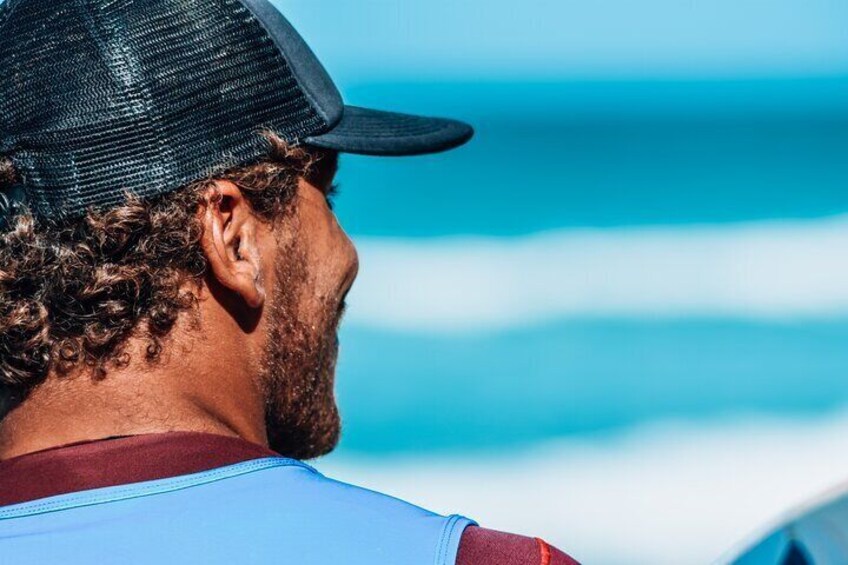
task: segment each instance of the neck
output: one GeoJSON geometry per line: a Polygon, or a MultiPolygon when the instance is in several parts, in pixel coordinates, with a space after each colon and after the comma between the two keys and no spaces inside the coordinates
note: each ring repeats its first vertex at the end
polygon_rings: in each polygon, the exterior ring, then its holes
{"type": "Polygon", "coordinates": [[[125,367],[107,372],[105,378],[97,379],[87,372],[63,376],[51,375],[18,406],[12,409],[0,423],[0,460],[67,444],[111,437],[177,431],[210,433],[241,438],[267,447],[263,394],[244,363],[245,345],[237,340],[211,339],[201,332],[192,334],[190,340],[169,339],[163,349],[169,353],[153,363],[146,361],[143,352],[147,342],[129,344],[131,363],[125,367]],[[237,348],[243,348],[240,355],[231,354],[237,348]],[[232,343],[229,349],[222,343],[232,343]]]}

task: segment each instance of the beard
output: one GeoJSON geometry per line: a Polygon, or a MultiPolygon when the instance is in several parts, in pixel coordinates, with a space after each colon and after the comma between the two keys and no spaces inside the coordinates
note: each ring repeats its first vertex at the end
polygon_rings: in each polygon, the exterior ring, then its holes
{"type": "Polygon", "coordinates": [[[296,237],[293,242],[281,247],[276,271],[277,283],[270,296],[266,349],[263,355],[260,377],[265,396],[265,416],[269,447],[283,456],[298,459],[311,459],[330,453],[337,446],[341,433],[341,421],[334,394],[334,376],[338,350],[337,332],[345,305],[336,297],[321,300],[315,312],[307,312],[305,305],[311,285],[304,252],[298,246],[296,237]]]}

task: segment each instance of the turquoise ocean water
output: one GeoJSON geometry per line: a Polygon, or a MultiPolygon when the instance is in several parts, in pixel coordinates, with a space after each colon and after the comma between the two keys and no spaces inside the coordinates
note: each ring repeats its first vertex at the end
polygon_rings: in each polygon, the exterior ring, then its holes
{"type": "MultiPolygon", "coordinates": [[[[505,240],[539,232],[584,227],[604,229],[626,226],[729,224],[763,219],[816,218],[848,212],[848,76],[789,80],[502,83],[492,84],[376,83],[352,87],[344,94],[352,103],[462,117],[474,123],[479,134],[469,146],[445,155],[403,159],[343,158],[337,213],[351,235],[414,240],[460,235],[493,236],[505,240]]],[[[664,419],[710,421],[738,414],[816,415],[848,405],[848,319],[752,321],[710,316],[697,319],[569,319],[504,329],[457,334],[347,326],[342,331],[342,351],[337,387],[346,425],[341,452],[367,454],[505,450],[560,438],[593,437],[664,419]]]]}

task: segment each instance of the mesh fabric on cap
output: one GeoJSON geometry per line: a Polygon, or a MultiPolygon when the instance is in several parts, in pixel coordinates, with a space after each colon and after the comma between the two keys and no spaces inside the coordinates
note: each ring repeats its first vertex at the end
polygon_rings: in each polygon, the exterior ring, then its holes
{"type": "Polygon", "coordinates": [[[11,157],[23,175],[29,204],[38,217],[65,218],[81,215],[89,205],[98,207],[122,203],[126,189],[144,197],[161,194],[212,173],[214,169],[246,163],[261,156],[266,149],[259,132],[269,128],[289,142],[326,131],[328,127],[303,94],[286,61],[254,16],[237,0],[9,0],[0,9],[0,153],[11,157]]]}

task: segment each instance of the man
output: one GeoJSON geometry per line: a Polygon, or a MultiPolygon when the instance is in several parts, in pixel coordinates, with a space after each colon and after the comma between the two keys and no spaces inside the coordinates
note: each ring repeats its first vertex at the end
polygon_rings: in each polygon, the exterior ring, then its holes
{"type": "Polygon", "coordinates": [[[5,212],[0,247],[0,555],[9,563],[92,562],[561,564],[574,562],[541,540],[486,530],[460,515],[444,517],[384,495],[328,479],[301,461],[329,453],[339,440],[340,425],[333,392],[338,326],[357,268],[356,252],[328,206],[339,152],[386,155],[431,153],[456,147],[471,138],[471,127],[456,121],[395,114],[345,106],[327,74],[288,22],[265,0],[9,0],[0,9],[0,181],[5,212]]]}

